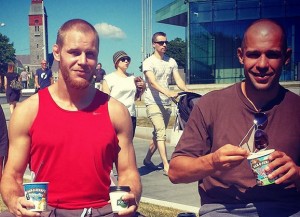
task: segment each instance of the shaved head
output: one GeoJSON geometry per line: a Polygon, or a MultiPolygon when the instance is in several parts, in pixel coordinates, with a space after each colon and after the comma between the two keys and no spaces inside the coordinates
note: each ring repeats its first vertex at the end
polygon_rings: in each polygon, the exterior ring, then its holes
{"type": "Polygon", "coordinates": [[[249,34],[260,35],[263,37],[267,38],[274,34],[275,34],[280,37],[280,39],[282,43],[282,50],[285,51],[286,51],[287,47],[287,43],[286,36],[284,29],[280,24],[272,20],[266,19],[263,19],[256,21],[249,26],[244,34],[243,40],[242,43],[242,49],[244,49],[247,47],[248,43],[248,38],[249,34]]]}

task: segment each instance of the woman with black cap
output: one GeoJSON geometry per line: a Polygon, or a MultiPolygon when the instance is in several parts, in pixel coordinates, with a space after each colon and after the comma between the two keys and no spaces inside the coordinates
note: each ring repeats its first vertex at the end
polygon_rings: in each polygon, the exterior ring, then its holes
{"type": "Polygon", "coordinates": [[[135,133],[136,123],[136,117],[135,100],[140,98],[145,89],[145,83],[141,77],[136,77],[132,74],[128,73],[127,70],[132,59],[123,51],[117,51],[113,56],[113,62],[117,70],[105,76],[103,82],[103,86],[102,91],[108,94],[123,103],[127,108],[131,116],[133,129],[133,137],[135,133]]]}

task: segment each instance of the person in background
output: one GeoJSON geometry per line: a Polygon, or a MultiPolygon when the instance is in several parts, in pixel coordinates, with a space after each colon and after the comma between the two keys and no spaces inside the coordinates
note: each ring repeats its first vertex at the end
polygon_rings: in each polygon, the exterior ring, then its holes
{"type": "Polygon", "coordinates": [[[102,87],[101,87],[103,79],[106,74],[105,70],[102,68],[102,64],[100,63],[98,63],[96,67],[95,74],[94,73],[95,83],[95,88],[96,88],[100,90],[101,90],[102,87]]]}
{"type": "Polygon", "coordinates": [[[24,68],[23,70],[20,74],[22,84],[23,88],[23,89],[27,89],[29,80],[30,76],[29,78],[29,74],[24,68]]]}
{"type": "Polygon", "coordinates": [[[37,91],[41,89],[45,88],[53,84],[53,75],[51,69],[49,69],[47,65],[47,61],[46,60],[42,60],[41,63],[41,68],[37,69],[35,75],[35,85],[37,89],[37,91]]]}
{"type": "Polygon", "coordinates": [[[245,79],[241,82],[237,83],[222,90],[213,91],[201,97],[197,102],[193,109],[183,133],[173,154],[170,163],[169,178],[174,183],[188,183],[198,181],[201,200],[200,216],[270,216],[274,217],[289,216],[300,216],[300,111],[300,96],[282,87],[279,82],[283,66],[289,63],[291,56],[291,49],[287,47],[287,41],[284,29],[277,22],[267,19],[262,19],[254,22],[245,31],[241,47],[237,51],[238,59],[244,66],[245,79]],[[269,164],[265,169],[268,175],[268,179],[276,179],[274,184],[263,186],[256,185],[256,176],[252,171],[246,158],[257,149],[253,141],[258,129],[262,130],[268,139],[270,144],[265,148],[276,150],[268,158],[269,164]],[[258,127],[253,127],[254,121],[265,119],[258,127]]]}
{"type": "Polygon", "coordinates": [[[103,86],[103,91],[116,99],[125,105],[127,108],[131,117],[133,129],[133,137],[135,133],[136,123],[136,117],[135,100],[137,100],[145,90],[145,83],[141,77],[136,77],[132,74],[128,73],[127,70],[131,62],[131,58],[123,51],[117,51],[113,56],[113,61],[116,71],[112,72],[104,77],[103,86]]]}
{"type": "Polygon", "coordinates": [[[158,148],[163,164],[165,174],[168,175],[169,165],[166,150],[166,128],[168,124],[172,110],[171,109],[171,102],[170,98],[172,97],[176,98],[179,94],[169,89],[169,80],[172,75],[179,89],[183,91],[188,91],[188,90],[178,71],[178,67],[176,61],[172,58],[165,55],[168,43],[166,34],[163,32],[158,32],[152,35],[152,45],[154,49],[154,53],[149,57],[143,61],[143,72],[145,76],[146,86],[146,90],[144,95],[144,99],[146,106],[147,115],[151,121],[154,127],[153,135],[153,139],[150,145],[146,156],[143,162],[145,166],[155,170],[157,168],[150,159],[158,148]]]}
{"type": "Polygon", "coordinates": [[[9,104],[10,110],[11,115],[16,107],[17,102],[19,102],[20,98],[21,92],[22,91],[14,89],[10,86],[12,81],[15,80],[20,80],[19,75],[18,73],[14,72],[14,64],[13,62],[9,62],[8,65],[8,70],[4,78],[4,87],[5,87],[7,103],[9,104]]]}
{"type": "Polygon", "coordinates": [[[6,122],[6,120],[1,104],[0,107],[0,183],[1,181],[3,169],[4,166],[6,161],[8,149],[8,134],[6,122]]]}
{"type": "Polygon", "coordinates": [[[41,90],[22,102],[17,108],[10,121],[9,136],[10,145],[8,158],[0,185],[1,195],[10,212],[4,212],[0,216],[66,216],[104,216],[111,217],[115,216],[109,202],[110,173],[114,163],[118,173],[118,185],[130,187],[131,191],[121,198],[129,204],[128,208],[119,212],[118,216],[128,217],[133,216],[137,209],[142,190],[140,177],[137,168],[134,148],[132,142],[132,133],[131,120],[127,108],[121,103],[95,88],[91,83],[93,79],[93,75],[97,62],[99,50],[99,36],[93,25],[81,19],[73,19],[64,23],[58,31],[56,42],[52,49],[55,60],[59,62],[59,78],[57,82],[41,90]],[[35,173],[35,182],[41,182],[45,181],[49,182],[48,195],[48,211],[40,213],[34,212],[27,209],[35,205],[24,197],[23,182],[23,176],[28,164],[31,171],[35,173]],[[55,128],[55,136],[48,131],[55,128]]]}

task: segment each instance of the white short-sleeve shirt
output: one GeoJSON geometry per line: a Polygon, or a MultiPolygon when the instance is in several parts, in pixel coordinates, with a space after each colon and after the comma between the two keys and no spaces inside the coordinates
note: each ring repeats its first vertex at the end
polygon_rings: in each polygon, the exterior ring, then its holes
{"type": "MultiPolygon", "coordinates": [[[[143,70],[144,74],[147,71],[152,71],[154,74],[158,83],[164,88],[169,89],[170,78],[171,78],[173,71],[174,71],[178,70],[178,66],[175,60],[165,55],[163,59],[159,59],[153,55],[152,55],[143,61],[143,70]]],[[[144,94],[144,98],[146,106],[147,105],[154,104],[169,105],[171,104],[171,100],[166,96],[155,89],[151,87],[149,83],[146,78],[146,90],[144,94]]]]}
{"type": "Polygon", "coordinates": [[[136,117],[135,100],[136,88],[134,80],[134,75],[130,74],[126,77],[119,76],[116,72],[114,72],[105,76],[104,79],[107,83],[108,86],[110,90],[110,96],[111,96],[119,101],[124,104],[127,108],[131,116],[136,117]]]}

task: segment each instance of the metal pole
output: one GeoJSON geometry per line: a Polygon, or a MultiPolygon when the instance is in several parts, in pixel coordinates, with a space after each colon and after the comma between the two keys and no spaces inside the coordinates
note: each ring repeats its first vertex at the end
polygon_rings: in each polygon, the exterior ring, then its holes
{"type": "Polygon", "coordinates": [[[191,47],[190,40],[190,5],[189,1],[186,1],[185,4],[187,4],[187,23],[186,34],[187,50],[187,55],[186,53],[187,57],[186,72],[185,76],[186,78],[186,83],[189,84],[190,84],[190,79],[191,81],[190,76],[191,76],[190,69],[190,45],[191,47]]]}
{"type": "Polygon", "coordinates": [[[46,46],[46,34],[45,29],[46,31],[45,16],[44,3],[42,0],[42,13],[43,29],[43,50],[44,48],[43,52],[44,56],[44,60],[46,60],[48,62],[46,51],[47,51],[46,46]]]}
{"type": "Polygon", "coordinates": [[[141,0],[141,7],[142,23],[141,29],[142,31],[142,37],[141,52],[141,62],[143,62],[144,56],[144,0],[141,0]]]}
{"type": "Polygon", "coordinates": [[[152,46],[152,16],[153,18],[152,13],[152,0],[148,0],[150,1],[150,4],[149,11],[150,9],[149,14],[150,15],[149,22],[150,20],[149,27],[149,39],[148,37],[149,41],[148,45],[149,47],[149,57],[151,54],[152,48],[151,44],[152,46]]]}

